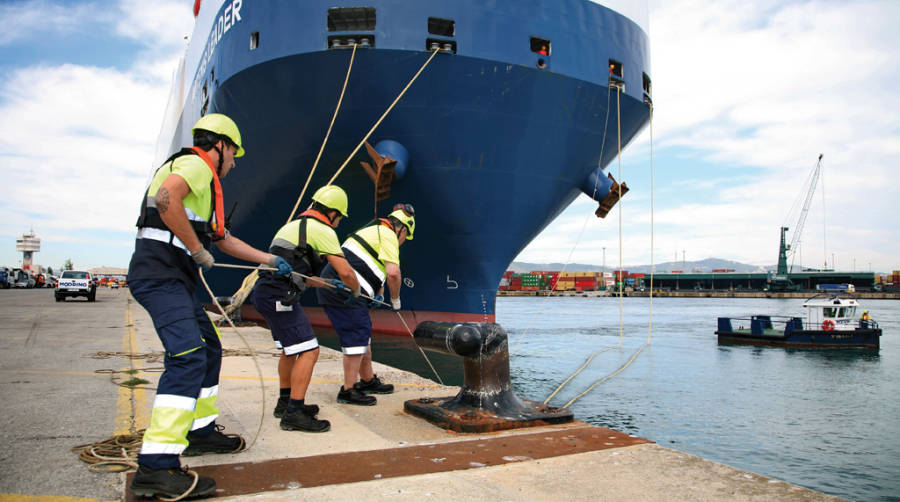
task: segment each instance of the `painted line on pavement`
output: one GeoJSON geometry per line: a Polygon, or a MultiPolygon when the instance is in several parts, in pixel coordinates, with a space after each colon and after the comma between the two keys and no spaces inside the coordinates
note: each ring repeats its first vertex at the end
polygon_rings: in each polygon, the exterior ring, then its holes
{"type": "MultiPolygon", "coordinates": [[[[114,435],[127,434],[147,427],[149,423],[149,407],[147,403],[147,391],[140,387],[134,388],[119,386],[118,389],[114,435]]],[[[122,342],[122,348],[124,352],[134,354],[138,353],[138,345],[134,324],[134,320],[131,310],[131,302],[129,298],[126,302],[125,319],[125,332],[122,342]]],[[[123,371],[132,370],[140,371],[142,368],[141,361],[137,359],[129,359],[129,367],[122,368],[123,371]]]]}

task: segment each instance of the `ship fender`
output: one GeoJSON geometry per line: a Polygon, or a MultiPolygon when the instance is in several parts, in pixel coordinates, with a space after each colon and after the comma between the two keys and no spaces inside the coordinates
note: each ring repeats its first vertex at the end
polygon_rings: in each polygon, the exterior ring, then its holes
{"type": "Polygon", "coordinates": [[[396,160],[397,162],[394,168],[394,176],[396,180],[403,180],[408,167],[409,158],[409,154],[406,148],[400,143],[394,140],[386,139],[377,143],[374,148],[380,155],[389,157],[396,160]]]}
{"type": "Polygon", "coordinates": [[[519,399],[511,387],[507,334],[500,325],[493,323],[458,323],[426,321],[418,324],[414,333],[414,341],[422,349],[461,356],[464,368],[464,383],[456,396],[441,398],[423,398],[404,402],[404,408],[408,413],[423,418],[439,427],[459,432],[485,432],[551,424],[571,422],[573,418],[572,412],[565,408],[556,408],[542,403],[519,399]]]}

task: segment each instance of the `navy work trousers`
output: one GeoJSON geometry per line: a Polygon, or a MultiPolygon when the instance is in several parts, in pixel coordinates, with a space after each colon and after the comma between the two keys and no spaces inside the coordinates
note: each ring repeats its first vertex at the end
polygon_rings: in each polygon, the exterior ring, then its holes
{"type": "Polygon", "coordinates": [[[199,301],[180,280],[134,280],[129,283],[131,294],[150,314],[157,333],[165,349],[164,364],[165,369],[159,380],[153,414],[161,416],[151,418],[151,424],[144,437],[145,446],[156,445],[157,450],[142,448],[139,464],[154,469],[167,469],[180,467],[179,455],[186,445],[186,433],[190,431],[206,435],[215,425],[215,415],[198,418],[194,413],[197,398],[201,398],[201,392],[217,394],[222,354],[221,342],[216,331],[199,301]],[[166,402],[178,402],[182,409],[180,413],[173,414],[165,408],[166,402]]]}

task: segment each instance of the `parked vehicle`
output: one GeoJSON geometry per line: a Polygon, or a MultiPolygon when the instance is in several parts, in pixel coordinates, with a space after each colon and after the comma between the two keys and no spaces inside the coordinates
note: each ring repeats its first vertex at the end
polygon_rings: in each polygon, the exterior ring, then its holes
{"type": "Polygon", "coordinates": [[[90,302],[96,301],[96,285],[92,276],[89,272],[68,270],[63,272],[58,281],[54,296],[57,302],[64,301],[66,297],[72,297],[83,296],[90,302]]]}
{"type": "Polygon", "coordinates": [[[0,267],[0,286],[4,289],[8,289],[11,287],[10,284],[9,269],[5,267],[0,267]]]}
{"type": "Polygon", "coordinates": [[[30,289],[35,287],[36,282],[30,271],[21,269],[13,269],[12,276],[13,279],[11,280],[13,287],[30,289]]]}

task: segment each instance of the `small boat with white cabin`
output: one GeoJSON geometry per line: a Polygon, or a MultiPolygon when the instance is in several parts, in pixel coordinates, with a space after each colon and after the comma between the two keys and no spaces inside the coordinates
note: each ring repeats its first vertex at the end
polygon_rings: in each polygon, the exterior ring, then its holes
{"type": "Polygon", "coordinates": [[[852,294],[844,292],[818,293],[804,302],[803,306],[806,310],[806,318],[786,316],[755,315],[742,318],[719,317],[717,333],[719,343],[729,343],[778,346],[795,348],[840,349],[848,348],[859,349],[879,350],[882,331],[875,320],[859,318],[856,312],[861,308],[859,300],[852,294]]]}

